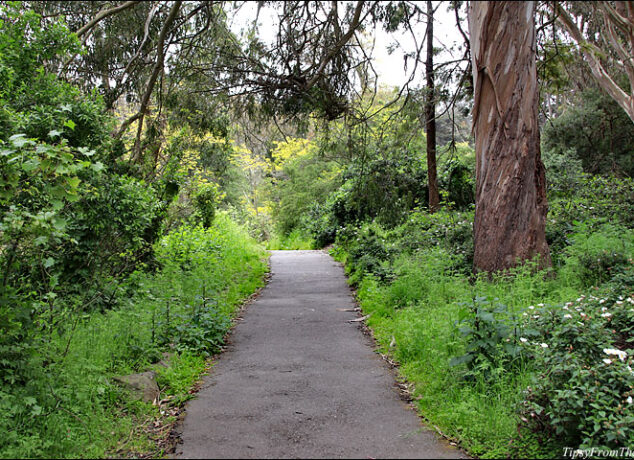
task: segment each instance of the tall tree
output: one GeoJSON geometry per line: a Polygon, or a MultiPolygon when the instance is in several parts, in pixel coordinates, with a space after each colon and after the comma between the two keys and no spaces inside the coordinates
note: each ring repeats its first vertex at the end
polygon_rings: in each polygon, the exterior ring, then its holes
{"type": "Polygon", "coordinates": [[[426,77],[427,95],[425,107],[426,131],[427,140],[426,141],[427,165],[428,171],[429,211],[432,213],[437,210],[439,203],[439,195],[437,177],[436,146],[436,126],[435,103],[434,68],[433,51],[433,14],[434,12],[431,0],[427,0],[427,22],[426,37],[427,41],[426,72],[426,77]]]}
{"type": "Polygon", "coordinates": [[[476,206],[474,228],[474,272],[492,272],[511,268],[518,263],[540,255],[542,267],[550,265],[550,255],[545,236],[545,224],[547,209],[544,166],[541,160],[538,118],[538,92],[536,66],[535,2],[484,2],[469,2],[469,22],[474,86],[473,128],[475,136],[476,164],[476,206]]]}

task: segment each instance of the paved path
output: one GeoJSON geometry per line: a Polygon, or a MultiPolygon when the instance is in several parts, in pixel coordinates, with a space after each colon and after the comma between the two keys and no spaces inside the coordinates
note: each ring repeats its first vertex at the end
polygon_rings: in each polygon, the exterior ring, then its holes
{"type": "Polygon", "coordinates": [[[221,356],[196,399],[189,402],[181,429],[183,442],[177,449],[175,458],[465,458],[462,453],[452,448],[424,427],[411,408],[401,400],[394,386],[394,379],[381,358],[373,352],[371,342],[352,320],[357,313],[337,311],[355,306],[341,267],[322,251],[273,251],[271,259],[272,278],[257,300],[249,306],[243,321],[236,327],[227,350],[221,356]]]}

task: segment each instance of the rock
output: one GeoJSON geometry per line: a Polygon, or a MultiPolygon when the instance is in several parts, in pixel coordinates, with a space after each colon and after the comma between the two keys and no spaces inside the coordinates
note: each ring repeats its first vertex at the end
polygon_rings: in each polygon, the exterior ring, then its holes
{"type": "Polygon", "coordinates": [[[149,371],[140,373],[117,377],[113,379],[130,390],[133,397],[142,401],[152,403],[159,400],[160,392],[156,380],[156,375],[154,371],[149,371]]]}

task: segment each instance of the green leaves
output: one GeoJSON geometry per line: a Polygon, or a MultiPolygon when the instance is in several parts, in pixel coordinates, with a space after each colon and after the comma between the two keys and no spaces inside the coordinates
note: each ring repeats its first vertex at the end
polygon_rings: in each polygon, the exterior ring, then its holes
{"type": "Polygon", "coordinates": [[[556,433],[558,441],[565,445],[572,443],[581,447],[597,447],[613,449],[628,445],[634,437],[634,405],[628,402],[634,393],[634,356],[624,340],[634,326],[633,298],[622,294],[629,292],[630,283],[625,293],[621,286],[609,289],[600,295],[595,291],[589,296],[582,295],[577,300],[561,305],[539,308],[529,307],[530,314],[524,317],[531,328],[540,332],[540,337],[534,347],[539,351],[534,354],[536,368],[539,372],[521,407],[522,419],[527,428],[556,433]]]}
{"type": "Polygon", "coordinates": [[[78,188],[81,181],[78,177],[74,176],[66,179],[66,183],[69,185],[70,189],[69,192],[70,190],[74,191],[78,188]]]}
{"type": "Polygon", "coordinates": [[[466,304],[456,324],[459,332],[466,340],[465,354],[451,359],[450,366],[457,366],[466,364],[468,369],[467,376],[473,377],[477,375],[486,379],[493,376],[492,370],[496,368],[503,368],[508,371],[522,363],[528,356],[522,349],[520,340],[525,334],[522,328],[518,327],[516,320],[510,313],[506,305],[499,303],[493,305],[484,297],[475,297],[471,304],[466,304]]]}
{"type": "Polygon", "coordinates": [[[55,263],[55,259],[51,258],[53,257],[49,257],[45,259],[43,263],[44,268],[48,268],[52,267],[55,263]]]}
{"type": "Polygon", "coordinates": [[[25,134],[17,134],[9,137],[9,141],[13,147],[18,148],[18,149],[23,147],[26,145],[34,145],[34,141],[27,139],[26,138],[25,134]]]}

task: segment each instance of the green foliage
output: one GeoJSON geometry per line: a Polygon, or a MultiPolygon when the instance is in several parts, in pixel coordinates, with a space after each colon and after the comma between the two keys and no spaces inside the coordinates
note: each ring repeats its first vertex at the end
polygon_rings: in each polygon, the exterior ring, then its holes
{"type": "Polygon", "coordinates": [[[207,228],[211,226],[213,222],[218,200],[218,187],[214,184],[204,184],[194,197],[194,203],[197,210],[201,217],[203,227],[207,228]]]}
{"type": "MultiPolygon", "coordinates": [[[[557,267],[561,266],[568,247],[576,242],[585,241],[585,237],[575,239],[572,233],[580,231],[587,235],[599,230],[606,222],[616,226],[622,232],[627,233],[627,229],[634,229],[634,181],[628,178],[620,179],[613,177],[607,177],[582,175],[574,179],[565,193],[554,192],[550,198],[550,210],[546,228],[546,236],[550,247],[553,264],[557,267]]],[[[617,253],[623,253],[625,249],[624,243],[629,239],[625,233],[622,237],[614,236],[614,231],[609,231],[613,233],[612,242],[617,253]]],[[[604,243],[603,249],[609,249],[604,243]]]]}
{"type": "Polygon", "coordinates": [[[484,297],[475,297],[471,303],[467,304],[456,324],[462,336],[466,342],[466,354],[452,358],[450,365],[454,366],[466,364],[468,369],[467,376],[472,377],[481,376],[486,379],[491,378],[494,372],[506,372],[521,368],[527,358],[521,348],[520,336],[536,335],[537,333],[530,329],[519,329],[517,319],[503,303],[492,304],[484,297]]]}
{"type": "Polygon", "coordinates": [[[96,92],[86,97],[75,87],[59,79],[46,66],[81,51],[77,37],[70,33],[66,25],[58,21],[50,22],[43,28],[39,16],[32,11],[23,8],[19,2],[9,2],[0,7],[0,19],[3,27],[0,36],[0,140],[7,141],[10,136],[16,133],[24,133],[27,138],[48,139],[51,132],[64,136],[71,147],[85,147],[96,149],[109,142],[108,129],[111,125],[108,116],[103,109],[103,103],[96,92]]]}
{"type": "Polygon", "coordinates": [[[470,274],[472,269],[473,253],[473,232],[472,228],[473,212],[454,212],[440,211],[432,214],[422,211],[416,211],[411,213],[405,222],[391,233],[391,237],[401,252],[411,253],[420,250],[442,247],[454,256],[451,260],[454,264],[454,269],[465,274],[470,274]]]}
{"type": "Polygon", "coordinates": [[[634,403],[634,375],[632,371],[634,360],[631,350],[634,344],[634,338],[631,334],[634,327],[633,299],[619,294],[623,291],[613,290],[604,295],[582,296],[575,301],[553,307],[544,307],[533,311],[526,317],[531,326],[542,333],[541,345],[528,345],[536,348],[535,359],[536,378],[534,384],[527,389],[526,400],[521,404],[522,423],[525,427],[566,446],[572,445],[587,448],[617,449],[631,445],[634,438],[634,403]]]}
{"type": "Polygon", "coordinates": [[[580,223],[573,224],[573,229],[569,236],[571,244],[563,251],[567,257],[566,262],[561,271],[561,275],[569,278],[572,283],[577,283],[581,289],[586,289],[591,286],[598,286],[610,280],[619,273],[623,273],[631,267],[634,256],[634,233],[620,226],[611,224],[593,224],[589,222],[584,224],[580,223]]]}
{"type": "MultiPolygon", "coordinates": [[[[404,223],[388,231],[373,223],[339,230],[333,254],[345,264],[350,282],[356,284],[361,306],[382,350],[400,363],[400,371],[415,387],[414,397],[422,415],[457,440],[473,455],[488,457],[549,457],[561,452],[561,446],[612,447],[632,444],[631,413],[632,376],[631,372],[632,322],[632,231],[625,223],[630,216],[617,216],[616,206],[597,209],[579,206],[580,196],[571,196],[574,205],[566,211],[577,218],[562,226],[564,212],[554,215],[554,223],[563,231],[562,246],[557,255],[557,271],[548,275],[530,263],[492,279],[470,276],[469,254],[472,250],[471,214],[442,211],[431,215],[421,211],[412,212],[404,223]],[[592,293],[567,306],[562,303],[588,289],[592,293]],[[607,356],[603,349],[628,353],[622,362],[617,355],[607,356]],[[606,217],[613,212],[616,223],[608,223],[606,217]],[[609,366],[602,359],[612,359],[609,366]]],[[[619,191],[613,179],[599,182],[592,183],[611,184],[619,191]]],[[[615,200],[626,201],[614,191],[615,200]]]]}
{"type": "MultiPolygon", "coordinates": [[[[154,273],[136,271],[126,281],[112,284],[116,307],[102,313],[74,314],[64,319],[68,327],[56,328],[20,346],[28,348],[27,360],[11,362],[17,342],[2,337],[0,344],[2,365],[0,388],[0,407],[5,415],[0,422],[0,431],[5,435],[0,442],[0,457],[57,457],[87,455],[101,457],[110,455],[119,448],[116,442],[130,439],[134,425],[145,418],[157,416],[152,406],[130,402],[126,393],[111,381],[114,376],[142,370],[160,358],[163,351],[173,353],[169,369],[159,370],[159,381],[165,394],[174,395],[174,403],[179,404],[189,398],[189,389],[204,367],[203,356],[216,352],[231,324],[229,320],[240,301],[260,286],[265,271],[264,252],[242,229],[223,215],[219,215],[211,228],[187,227],[166,236],[156,244],[158,269],[154,273]]],[[[11,324],[13,337],[25,333],[15,316],[11,324]]],[[[4,291],[4,300],[11,300],[9,291],[4,291]]]]}
{"type": "Polygon", "coordinates": [[[312,239],[308,237],[299,229],[294,229],[286,236],[282,237],[275,235],[272,236],[267,243],[267,249],[272,250],[308,250],[313,249],[314,244],[312,239]]]}
{"type": "Polygon", "coordinates": [[[385,234],[382,228],[375,224],[365,223],[359,229],[351,226],[345,228],[340,231],[338,235],[338,242],[346,247],[346,251],[349,255],[351,263],[349,265],[347,271],[350,275],[350,279],[353,284],[357,284],[366,273],[374,276],[381,280],[386,280],[391,278],[392,274],[390,270],[385,268],[394,255],[385,238],[385,234]]]}
{"type": "Polygon", "coordinates": [[[206,361],[202,355],[186,351],[172,356],[169,361],[169,366],[157,366],[157,383],[165,396],[170,396],[174,397],[174,404],[179,405],[193,397],[190,391],[205,369],[206,365],[206,361]]]}
{"type": "Polygon", "coordinates": [[[632,155],[632,145],[634,145],[634,125],[625,112],[613,99],[598,89],[589,89],[582,92],[578,98],[579,103],[567,109],[563,114],[547,123],[543,131],[543,148],[551,156],[559,155],[566,156],[573,154],[573,158],[581,161],[584,171],[593,174],[604,174],[611,173],[621,177],[634,175],[634,163],[632,155]]]}
{"type": "Polygon", "coordinates": [[[340,183],[340,166],[335,162],[321,159],[315,151],[315,146],[312,142],[301,139],[293,139],[283,143],[278,143],[272,154],[275,163],[280,169],[273,173],[275,186],[273,199],[274,203],[272,215],[275,221],[278,232],[282,235],[288,235],[295,229],[301,229],[310,224],[310,220],[305,217],[313,207],[317,207],[324,203],[329,195],[340,183]]]}
{"type": "MultiPolygon", "coordinates": [[[[439,186],[445,193],[447,197],[445,204],[449,204],[458,209],[465,210],[470,208],[475,202],[475,178],[473,172],[475,164],[471,164],[470,157],[474,158],[474,154],[469,155],[470,152],[465,152],[463,159],[452,158],[443,164],[439,173],[439,186]]],[[[462,150],[466,150],[464,146],[462,150]]]]}

